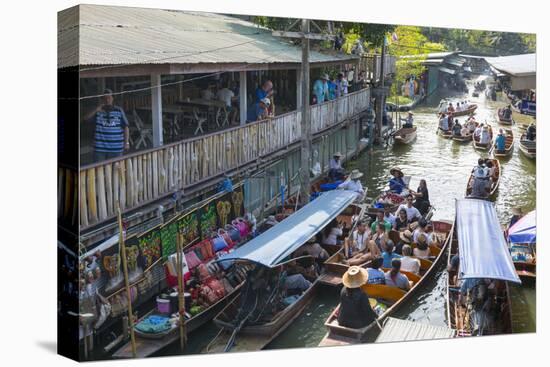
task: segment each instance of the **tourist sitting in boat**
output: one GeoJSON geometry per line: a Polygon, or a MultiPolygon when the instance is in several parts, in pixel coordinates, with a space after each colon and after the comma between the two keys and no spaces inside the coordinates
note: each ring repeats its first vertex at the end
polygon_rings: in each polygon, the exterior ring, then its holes
{"type": "Polygon", "coordinates": [[[403,231],[409,228],[410,221],[408,220],[407,216],[407,212],[404,208],[400,208],[400,210],[398,210],[398,214],[396,217],[393,229],[397,231],[403,231]]]}
{"type": "Polygon", "coordinates": [[[416,274],[419,274],[420,268],[420,260],[412,257],[412,249],[410,245],[404,245],[402,248],[401,266],[401,270],[409,272],[416,274]]]}
{"type": "Polygon", "coordinates": [[[491,188],[488,172],[485,167],[482,168],[480,167],[475,168],[473,173],[474,177],[472,185],[472,190],[469,197],[480,198],[487,198],[490,191],[490,186],[491,188]]]}
{"type": "Polygon", "coordinates": [[[439,120],[439,125],[440,129],[444,131],[448,131],[449,129],[449,120],[446,114],[444,113],[442,113],[439,120]]]}
{"type": "Polygon", "coordinates": [[[526,139],[530,141],[535,141],[536,137],[536,127],[532,122],[528,127],[526,133],[526,139]]]}
{"type": "Polygon", "coordinates": [[[318,262],[324,262],[329,256],[328,252],[318,243],[315,236],[311,238],[307,242],[295,251],[293,257],[310,256],[318,262]]]}
{"type": "Polygon", "coordinates": [[[469,126],[466,124],[464,124],[461,129],[460,134],[462,137],[466,137],[472,134],[470,134],[469,126]]]}
{"type": "Polygon", "coordinates": [[[453,124],[452,131],[454,136],[461,136],[461,133],[462,127],[458,120],[459,119],[455,119],[454,126],[453,124]]]}
{"type": "Polygon", "coordinates": [[[504,133],[504,131],[501,127],[501,129],[499,129],[499,133],[495,139],[495,147],[498,153],[499,152],[503,152],[505,151],[506,137],[504,133]]]}
{"type": "Polygon", "coordinates": [[[356,201],[361,202],[364,196],[365,192],[362,185],[361,181],[359,179],[364,175],[359,170],[355,169],[350,173],[350,178],[338,186],[338,189],[343,189],[356,192],[357,196],[356,201]]]}
{"type": "Polygon", "coordinates": [[[493,162],[489,159],[487,159],[485,163],[485,165],[487,169],[487,174],[489,178],[491,181],[495,181],[497,179],[496,174],[496,168],[493,164],[493,162]]]}
{"type": "Polygon", "coordinates": [[[466,126],[467,126],[469,134],[473,134],[477,127],[475,118],[471,117],[470,117],[465,125],[466,126]]]}
{"type": "Polygon", "coordinates": [[[484,124],[482,123],[475,128],[474,132],[474,136],[473,136],[475,140],[479,140],[480,138],[481,132],[484,126],[484,124]]]}
{"type": "Polygon", "coordinates": [[[447,111],[448,113],[452,113],[455,112],[455,107],[454,109],[453,105],[451,101],[448,106],[447,111]]]}
{"type": "Polygon", "coordinates": [[[401,259],[396,258],[391,261],[391,269],[385,275],[386,281],[386,285],[391,286],[397,287],[401,289],[406,290],[410,289],[410,284],[408,279],[405,275],[400,272],[401,268],[401,259]]]}
{"type": "Polygon", "coordinates": [[[503,117],[506,119],[510,119],[511,117],[512,112],[511,105],[508,105],[507,107],[503,109],[503,117]]]}
{"type": "Polygon", "coordinates": [[[383,263],[382,267],[386,268],[390,268],[392,265],[392,260],[401,257],[400,255],[395,253],[394,250],[394,245],[393,241],[388,239],[385,244],[384,249],[382,253],[383,263]]]}
{"type": "Polygon", "coordinates": [[[389,232],[392,228],[391,222],[385,220],[385,211],[380,209],[377,213],[377,217],[375,221],[371,224],[371,230],[373,233],[376,232],[377,228],[379,224],[383,224],[386,231],[387,232],[389,232]]]}
{"type": "Polygon", "coordinates": [[[457,102],[455,112],[462,112],[463,110],[463,106],[461,102],[457,102]]]}
{"type": "Polygon", "coordinates": [[[397,167],[395,167],[390,170],[390,173],[393,177],[390,179],[389,184],[390,191],[394,192],[398,194],[402,194],[402,192],[408,188],[406,184],[403,179],[404,174],[403,173],[401,169],[397,167]]]}
{"type": "Polygon", "coordinates": [[[323,244],[328,245],[337,245],[343,242],[338,238],[343,235],[343,224],[334,219],[325,229],[323,235],[323,244]]]}
{"type": "Polygon", "coordinates": [[[416,242],[416,246],[413,251],[413,255],[418,258],[424,259],[428,259],[430,255],[430,250],[429,248],[427,235],[424,233],[420,233],[417,238],[416,242]]]}
{"type": "Polygon", "coordinates": [[[411,231],[407,229],[402,232],[399,233],[399,241],[397,245],[396,246],[395,252],[399,254],[403,254],[402,250],[405,245],[411,245],[413,237],[413,236],[411,231]]]}
{"type": "Polygon", "coordinates": [[[317,276],[313,263],[309,267],[304,267],[296,261],[291,261],[285,265],[286,275],[284,279],[284,286],[289,294],[299,294],[305,291],[310,287],[312,283],[308,279],[313,279],[317,276]]]}
{"type": "Polygon", "coordinates": [[[484,126],[481,131],[479,141],[479,143],[485,145],[489,143],[491,138],[489,132],[489,130],[487,126],[484,126]]]}
{"type": "Polygon", "coordinates": [[[391,213],[390,207],[385,207],[384,210],[384,219],[385,221],[390,223],[391,227],[392,229],[393,227],[396,219],[395,215],[391,213]]]}
{"type": "Polygon", "coordinates": [[[429,194],[427,187],[426,179],[421,179],[418,187],[416,192],[411,191],[411,193],[415,199],[414,205],[419,211],[422,215],[426,215],[430,207],[429,194]]]}
{"type": "Polygon", "coordinates": [[[425,219],[421,218],[418,222],[418,226],[414,230],[412,234],[413,234],[413,242],[416,243],[418,242],[418,238],[420,234],[425,234],[427,237],[427,227],[428,223],[425,219]]]}
{"type": "Polygon", "coordinates": [[[331,181],[335,181],[344,179],[345,173],[345,172],[342,166],[341,159],[342,155],[339,151],[333,155],[333,157],[329,162],[329,171],[328,176],[331,181]]]}
{"type": "Polygon", "coordinates": [[[340,294],[340,306],[338,316],[338,323],[340,326],[358,329],[367,326],[376,320],[377,316],[370,305],[369,296],[360,287],[368,282],[368,270],[355,266],[351,266],[342,277],[342,281],[344,286],[340,294]]]}
{"type": "Polygon", "coordinates": [[[382,257],[376,257],[367,265],[368,277],[368,284],[385,284],[385,273],[380,269],[382,266],[384,261],[382,257]]]}
{"type": "Polygon", "coordinates": [[[405,203],[404,203],[399,206],[397,210],[397,214],[402,209],[406,210],[407,216],[407,220],[411,223],[412,223],[419,220],[422,216],[420,212],[417,208],[413,206],[413,196],[414,195],[410,194],[406,196],[405,203]]]}
{"type": "Polygon", "coordinates": [[[353,256],[358,253],[362,252],[367,249],[368,242],[370,237],[370,232],[367,225],[366,221],[363,220],[358,223],[356,230],[352,232],[351,239],[350,250],[349,248],[350,255],[348,256],[353,256]]]}
{"type": "Polygon", "coordinates": [[[412,128],[413,126],[413,114],[410,110],[406,118],[400,118],[400,121],[404,121],[405,122],[402,126],[402,128],[412,128]]]}

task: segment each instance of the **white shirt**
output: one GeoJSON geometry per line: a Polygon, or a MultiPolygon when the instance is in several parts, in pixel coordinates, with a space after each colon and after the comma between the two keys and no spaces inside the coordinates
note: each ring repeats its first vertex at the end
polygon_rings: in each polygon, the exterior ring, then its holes
{"type": "Polygon", "coordinates": [[[398,208],[395,215],[399,215],[398,214],[401,209],[405,209],[407,213],[407,217],[409,221],[412,221],[416,216],[416,218],[420,218],[422,216],[418,209],[413,206],[409,208],[407,205],[408,204],[401,204],[398,208]]]}
{"type": "Polygon", "coordinates": [[[418,259],[407,256],[402,256],[400,260],[401,260],[401,270],[404,271],[410,272],[416,274],[418,274],[420,270],[420,262],[418,259]]]}
{"type": "Polygon", "coordinates": [[[392,228],[395,223],[396,217],[396,216],[390,213],[389,216],[384,215],[384,220],[388,221],[392,226],[392,228]]]}
{"type": "Polygon", "coordinates": [[[469,133],[469,128],[465,125],[464,125],[461,130],[461,135],[464,136],[468,135],[469,133]]]}
{"type": "Polygon", "coordinates": [[[360,234],[356,229],[352,234],[352,246],[356,249],[360,251],[361,251],[367,247],[367,245],[369,238],[370,233],[369,232],[367,228],[363,234],[360,234]]]}
{"type": "Polygon", "coordinates": [[[341,236],[343,234],[343,230],[341,228],[337,227],[333,227],[330,231],[328,236],[324,239],[323,243],[327,245],[336,245],[337,243],[337,237],[341,236]]]}
{"type": "Polygon", "coordinates": [[[413,251],[413,255],[416,257],[424,259],[428,259],[430,254],[430,250],[429,247],[425,250],[421,250],[417,248],[414,248],[413,251]]]}
{"type": "Polygon", "coordinates": [[[234,97],[234,92],[227,88],[222,88],[222,89],[218,91],[217,96],[218,99],[226,104],[226,106],[231,107],[232,98],[234,97]]]}
{"type": "Polygon", "coordinates": [[[489,132],[486,130],[482,130],[480,136],[480,143],[483,144],[487,144],[489,141],[489,132]]]}
{"type": "Polygon", "coordinates": [[[355,180],[355,181],[350,180],[344,182],[338,186],[339,189],[343,189],[356,192],[357,194],[357,198],[358,200],[362,199],[364,192],[361,182],[359,180],[355,180]]]}
{"type": "Polygon", "coordinates": [[[482,128],[478,126],[474,131],[474,135],[477,136],[479,136],[481,133],[482,128]]]}
{"type": "Polygon", "coordinates": [[[341,162],[340,160],[336,161],[333,157],[329,162],[329,169],[342,169],[341,162]]]}

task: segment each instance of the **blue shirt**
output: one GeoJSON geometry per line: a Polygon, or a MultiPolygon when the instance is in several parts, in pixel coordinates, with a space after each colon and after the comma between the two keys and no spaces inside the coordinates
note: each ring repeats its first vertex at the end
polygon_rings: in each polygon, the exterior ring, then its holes
{"type": "Polygon", "coordinates": [[[505,145],[506,139],[504,135],[503,134],[499,134],[499,136],[498,134],[495,140],[496,148],[496,149],[501,151],[505,150],[505,145]]]}
{"type": "Polygon", "coordinates": [[[392,264],[391,263],[393,259],[397,258],[401,258],[401,256],[397,254],[392,252],[391,254],[387,253],[388,252],[384,252],[382,253],[383,263],[382,267],[385,268],[391,268],[392,264]]]}
{"type": "Polygon", "coordinates": [[[258,87],[256,90],[255,94],[256,96],[256,103],[257,103],[262,100],[262,99],[267,97],[268,92],[264,91],[262,88],[258,87]]]}
{"type": "Polygon", "coordinates": [[[406,188],[406,184],[405,183],[401,177],[397,178],[393,177],[395,178],[390,179],[389,184],[390,190],[398,194],[399,194],[403,191],[402,190],[406,188]]]}
{"type": "Polygon", "coordinates": [[[333,82],[329,80],[327,83],[328,87],[328,96],[329,100],[334,100],[336,97],[336,91],[337,85],[333,82]]]}
{"type": "Polygon", "coordinates": [[[367,283],[370,284],[385,284],[385,273],[379,269],[367,268],[368,275],[368,279],[367,283]]]}
{"type": "Polygon", "coordinates": [[[108,111],[102,110],[97,112],[95,116],[95,125],[96,123],[94,142],[95,140],[95,152],[120,153],[124,151],[124,129],[128,126],[128,122],[124,112],[119,106],[114,106],[108,111]]]}

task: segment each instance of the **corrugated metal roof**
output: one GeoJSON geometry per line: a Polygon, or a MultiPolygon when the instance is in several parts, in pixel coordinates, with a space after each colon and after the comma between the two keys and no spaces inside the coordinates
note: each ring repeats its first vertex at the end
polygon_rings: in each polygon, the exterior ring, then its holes
{"type": "MultiPolygon", "coordinates": [[[[271,31],[244,20],[226,15],[168,10],[110,6],[81,5],[61,12],[58,16],[58,68],[79,65],[152,64],[242,63],[246,64],[267,63],[301,63],[301,48],[293,45],[286,39],[272,36],[271,31]]],[[[310,62],[330,62],[353,59],[357,56],[341,54],[333,55],[310,51],[310,62]]]]}
{"type": "Polygon", "coordinates": [[[524,76],[536,74],[536,53],[528,54],[497,57],[487,57],[485,58],[488,63],[496,69],[507,74],[515,76],[524,76]]]}
{"type": "Polygon", "coordinates": [[[385,323],[383,329],[377,338],[375,343],[406,341],[428,340],[439,339],[447,339],[455,336],[455,330],[445,327],[432,325],[423,323],[397,319],[389,317],[385,323]]]}

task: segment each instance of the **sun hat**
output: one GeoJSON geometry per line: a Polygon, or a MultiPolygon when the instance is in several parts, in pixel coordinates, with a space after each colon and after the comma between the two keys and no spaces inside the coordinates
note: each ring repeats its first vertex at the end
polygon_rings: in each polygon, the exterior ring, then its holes
{"type": "Polygon", "coordinates": [[[427,238],[426,234],[422,233],[420,233],[417,238],[417,243],[421,244],[425,244],[427,242],[427,238]]]}
{"type": "Polygon", "coordinates": [[[358,288],[367,283],[368,279],[368,274],[367,270],[358,266],[351,266],[342,277],[342,281],[345,287],[350,288],[358,288]]]}
{"type": "Polygon", "coordinates": [[[408,244],[410,244],[412,241],[413,236],[411,231],[407,230],[405,230],[399,234],[400,239],[404,242],[408,244]]]}
{"type": "Polygon", "coordinates": [[[322,75],[321,78],[321,79],[325,80],[329,80],[329,78],[328,73],[327,75],[326,73],[322,75]]]}
{"type": "Polygon", "coordinates": [[[410,115],[414,115],[415,114],[411,111],[408,111],[409,116],[410,115]]]}
{"type": "Polygon", "coordinates": [[[359,178],[363,176],[363,173],[356,169],[353,169],[350,175],[350,179],[354,180],[359,178]]]}
{"type": "Polygon", "coordinates": [[[269,98],[264,98],[259,101],[263,103],[267,106],[270,106],[271,100],[270,102],[269,98]]]}
{"type": "Polygon", "coordinates": [[[403,174],[402,170],[398,167],[394,167],[390,169],[390,174],[394,175],[392,174],[396,171],[400,173],[402,177],[403,175],[403,174]]]}
{"type": "Polygon", "coordinates": [[[332,155],[335,157],[342,157],[343,156],[341,152],[336,152],[336,153],[332,155]]]}

